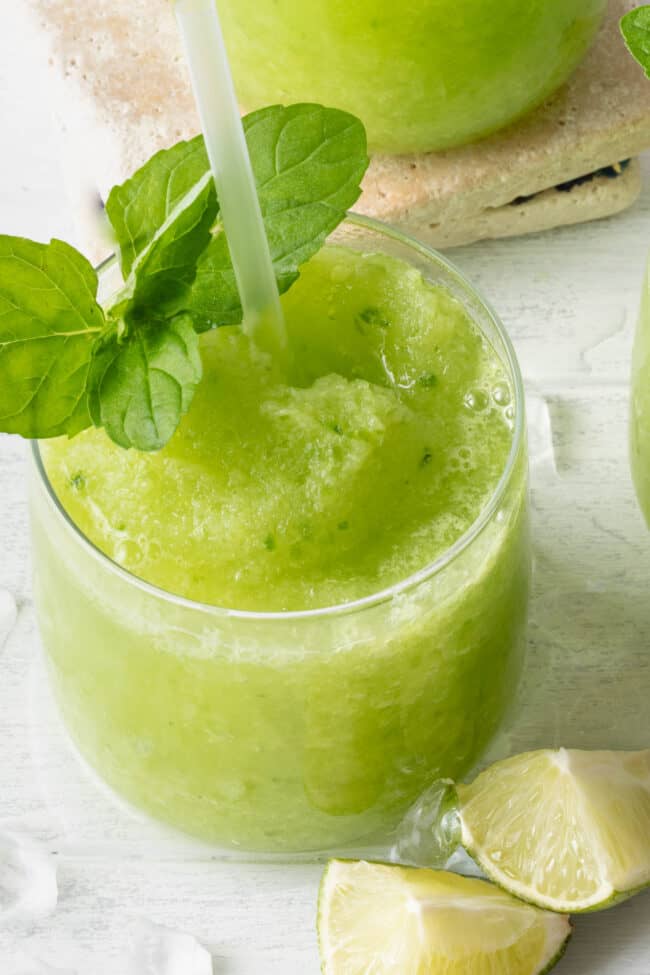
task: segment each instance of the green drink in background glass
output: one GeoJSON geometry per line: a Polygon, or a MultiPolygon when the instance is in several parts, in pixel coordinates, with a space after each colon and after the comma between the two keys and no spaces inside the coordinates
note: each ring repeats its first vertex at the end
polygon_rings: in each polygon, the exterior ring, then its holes
{"type": "Polygon", "coordinates": [[[71,735],[86,759],[115,790],[159,819],[212,842],[258,850],[302,850],[331,847],[388,831],[433,776],[460,776],[478,760],[511,703],[521,663],[528,591],[527,470],[521,378],[511,346],[500,324],[458,272],[431,251],[371,221],[352,218],[339,228],[282,300],[294,363],[287,382],[279,382],[238,326],[222,328],[201,337],[205,377],[189,412],[169,444],[158,452],[123,451],[96,429],[35,447],[32,505],[36,603],[55,692],[71,735]]]}
{"type": "Polygon", "coordinates": [[[569,77],[584,55],[602,19],[607,0],[402,0],[300,0],[217,0],[240,99],[248,110],[271,102],[316,101],[345,109],[359,116],[365,124],[372,150],[395,153],[438,150],[470,142],[501,128],[537,106],[569,77]]]}
{"type": "Polygon", "coordinates": [[[647,268],[643,286],[639,316],[632,358],[632,378],[630,420],[630,457],[631,469],[638,500],[646,521],[650,525],[650,336],[650,283],[649,272],[647,268]]]}
{"type": "MultiPolygon", "coordinates": [[[[650,307],[650,261],[647,265],[643,283],[639,315],[632,356],[630,417],[630,465],[638,500],[647,524],[650,526],[650,307]]],[[[640,5],[627,12],[620,21],[621,33],[630,53],[641,66],[646,75],[650,78],[650,53],[647,42],[650,19],[650,6],[640,5]]]]}

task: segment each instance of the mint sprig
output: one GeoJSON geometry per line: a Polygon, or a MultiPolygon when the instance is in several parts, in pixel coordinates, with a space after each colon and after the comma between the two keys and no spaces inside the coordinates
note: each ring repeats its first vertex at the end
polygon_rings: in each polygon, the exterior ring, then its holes
{"type": "MultiPolygon", "coordinates": [[[[112,190],[105,208],[116,234],[123,273],[127,276],[126,290],[139,305],[160,304],[151,288],[161,282],[154,277],[162,266],[165,270],[165,288],[174,289],[170,269],[187,284],[189,266],[195,274],[187,300],[174,305],[190,312],[198,331],[240,322],[242,312],[233,268],[219,213],[202,136],[158,153],[126,183],[112,190]],[[179,252],[186,261],[187,269],[178,260],[179,252]],[[199,250],[201,256],[192,262],[192,255],[199,250]],[[211,222],[211,233],[206,233],[206,223],[211,222]]],[[[298,277],[299,267],[315,254],[360,195],[360,182],[368,163],[365,130],[359,121],[347,113],[311,104],[266,107],[245,117],[243,123],[280,293],[284,293],[298,277]]]]}
{"type": "MultiPolygon", "coordinates": [[[[105,208],[115,233],[124,286],[104,309],[97,302],[97,275],[87,260],[71,246],[55,240],[47,245],[0,235],[0,430],[34,438],[74,435],[92,423],[103,428],[119,446],[158,450],[170,439],[189,406],[202,373],[197,334],[210,328],[241,322],[242,312],[227,241],[219,217],[219,205],[201,136],[155,154],[133,177],[111,191],[105,208]]],[[[347,113],[314,105],[274,106],[245,117],[244,124],[279,290],[284,293],[298,277],[300,266],[317,252],[357,199],[368,160],[363,125],[347,113]]]]}
{"type": "Polygon", "coordinates": [[[643,68],[646,75],[650,78],[650,6],[646,5],[631,10],[622,17],[620,23],[620,29],[626,44],[631,54],[643,68]]]}

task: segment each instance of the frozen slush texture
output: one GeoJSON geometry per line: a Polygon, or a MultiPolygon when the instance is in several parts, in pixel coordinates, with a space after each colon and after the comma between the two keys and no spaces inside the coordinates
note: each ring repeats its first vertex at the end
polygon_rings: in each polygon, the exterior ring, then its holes
{"type": "Polygon", "coordinates": [[[294,362],[289,385],[277,384],[265,358],[256,354],[240,327],[219,329],[203,338],[204,377],[190,412],[170,444],[157,453],[125,452],[96,429],[43,448],[52,485],[76,524],[111,558],[161,588],[196,600],[230,608],[265,611],[310,609],[363,597],[398,582],[433,561],[471,525],[489,499],[504,468],[512,440],[512,390],[502,363],[449,293],[425,283],[418,271],[392,259],[329,248],[312,261],[283,302],[294,362]]]}

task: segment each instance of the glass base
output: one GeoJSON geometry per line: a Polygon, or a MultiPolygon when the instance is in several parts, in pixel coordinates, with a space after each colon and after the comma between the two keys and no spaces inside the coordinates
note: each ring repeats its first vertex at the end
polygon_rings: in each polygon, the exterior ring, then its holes
{"type": "Polygon", "coordinates": [[[68,854],[74,853],[75,847],[87,851],[89,847],[98,850],[114,849],[121,855],[153,860],[191,858],[246,862],[293,863],[319,863],[336,856],[388,859],[393,836],[377,837],[373,843],[301,853],[262,853],[204,842],[158,821],[124,799],[101,778],[83,756],[65,726],[52,689],[44,653],[36,635],[27,688],[30,738],[35,777],[52,821],[59,824],[61,847],[68,854]]]}
{"type": "MultiPolygon", "coordinates": [[[[46,660],[39,638],[35,634],[35,644],[27,681],[29,731],[35,779],[47,809],[49,823],[58,825],[57,847],[69,855],[78,850],[114,851],[121,857],[130,856],[153,861],[193,858],[232,862],[277,863],[320,863],[336,857],[390,860],[395,840],[394,833],[373,837],[370,841],[325,849],[302,852],[267,853],[208,843],[158,821],[124,799],[102,779],[83,756],[66,728],[51,687],[46,660]]],[[[509,754],[509,722],[496,737],[481,767],[509,754]]],[[[469,873],[477,869],[459,850],[454,859],[454,869],[469,873]]],[[[519,710],[515,705],[511,717],[515,719],[519,710]]]]}

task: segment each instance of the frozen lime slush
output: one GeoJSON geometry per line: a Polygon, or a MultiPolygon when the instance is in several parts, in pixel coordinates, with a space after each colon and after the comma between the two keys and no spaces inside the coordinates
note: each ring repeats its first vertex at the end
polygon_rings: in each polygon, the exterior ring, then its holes
{"type": "Polygon", "coordinates": [[[524,452],[519,454],[501,507],[472,544],[444,570],[392,597],[365,607],[304,617],[240,616],[226,610],[269,612],[313,610],[372,596],[423,569],[449,549],[483,512],[505,470],[513,439],[513,388],[501,358],[454,298],[397,259],[329,246],[310,262],[283,301],[293,360],[289,381],[281,383],[239,327],[223,328],[202,337],[204,379],[177,435],[158,453],[125,452],[96,430],[41,446],[48,477],[69,517],[96,546],[129,571],[166,591],[210,606],[185,605],[139,586],[92,555],[38,489],[34,497],[36,597],[56,690],[71,733],[86,757],[117,790],[161,818],[208,839],[260,849],[300,849],[335,845],[388,827],[434,775],[461,775],[480,754],[504,714],[516,679],[528,584],[524,452]]]}
{"type": "Polygon", "coordinates": [[[477,139],[505,125],[532,109],[565,81],[582,58],[602,18],[607,0],[402,0],[218,0],[239,97],[248,110],[274,102],[315,101],[351,111],[364,121],[373,150],[391,152],[438,150],[477,139]]]}

